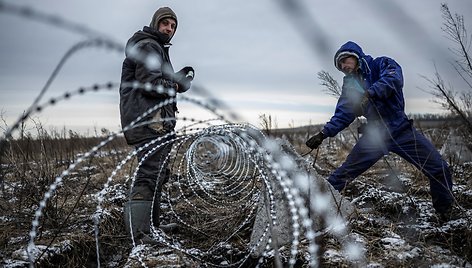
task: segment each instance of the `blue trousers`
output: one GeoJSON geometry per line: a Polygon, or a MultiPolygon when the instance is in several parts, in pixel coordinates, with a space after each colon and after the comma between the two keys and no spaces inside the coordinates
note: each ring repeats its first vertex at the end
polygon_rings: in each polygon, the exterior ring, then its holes
{"type": "Polygon", "coordinates": [[[331,174],[328,180],[336,190],[341,191],[346,185],[373,165],[383,156],[391,152],[395,153],[419,169],[429,180],[433,206],[438,213],[444,212],[450,207],[453,202],[451,173],[448,165],[443,159],[432,143],[428,140],[409,123],[399,131],[393,132],[385,128],[378,125],[368,126],[366,132],[358,141],[343,164],[331,174]]]}

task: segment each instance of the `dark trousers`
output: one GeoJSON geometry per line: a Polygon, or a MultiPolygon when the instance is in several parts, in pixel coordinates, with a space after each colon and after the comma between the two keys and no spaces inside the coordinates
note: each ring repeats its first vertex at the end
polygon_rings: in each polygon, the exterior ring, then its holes
{"type": "Polygon", "coordinates": [[[412,164],[426,175],[429,180],[433,206],[438,213],[444,212],[453,202],[451,173],[448,165],[443,159],[432,143],[428,140],[412,126],[409,126],[391,136],[387,130],[377,127],[368,128],[366,132],[359,140],[352,150],[343,164],[331,174],[328,180],[336,190],[341,191],[346,185],[373,165],[383,156],[391,152],[395,153],[412,164]]]}
{"type": "MultiPolygon", "coordinates": [[[[152,217],[154,226],[159,227],[160,205],[160,201],[163,183],[169,179],[170,171],[167,167],[171,158],[169,153],[171,152],[174,137],[170,137],[154,143],[137,153],[138,163],[139,167],[130,196],[131,200],[153,201],[152,217]]],[[[147,140],[137,145],[135,149],[140,150],[138,149],[153,140],[147,140]]]]}

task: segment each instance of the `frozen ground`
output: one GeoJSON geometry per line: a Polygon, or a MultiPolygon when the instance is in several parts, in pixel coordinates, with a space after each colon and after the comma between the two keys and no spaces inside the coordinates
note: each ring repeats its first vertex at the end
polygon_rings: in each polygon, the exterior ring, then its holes
{"type": "MultiPolygon", "coordinates": [[[[357,216],[349,221],[350,236],[359,247],[353,247],[347,252],[342,249],[339,239],[324,233],[318,240],[320,266],[328,267],[472,267],[472,162],[453,166],[455,187],[454,194],[457,201],[454,218],[449,221],[440,223],[432,208],[427,180],[412,167],[394,156],[388,156],[386,162],[381,161],[348,186],[342,195],[357,208],[357,216]],[[362,254],[362,259],[351,263],[348,257],[353,254],[362,254]]],[[[230,229],[232,210],[225,214],[229,221],[209,225],[212,219],[206,219],[206,226],[199,226],[214,237],[205,237],[182,225],[167,237],[175,246],[185,248],[185,252],[162,245],[138,245],[133,247],[124,230],[121,207],[126,200],[126,176],[122,176],[123,181],[118,181],[106,190],[101,216],[99,247],[101,267],[200,267],[208,263],[222,267],[235,263],[245,267],[255,267],[259,260],[246,257],[251,226],[242,228],[230,241],[221,242],[217,237],[227,235],[226,229],[230,229]]],[[[44,217],[50,219],[62,215],[57,222],[45,220],[45,226],[40,228],[33,253],[35,257],[41,256],[37,263],[39,267],[91,267],[98,266],[93,216],[96,212],[96,195],[103,183],[102,172],[116,165],[108,156],[100,156],[95,162],[87,163],[87,169],[78,169],[87,174],[72,174],[73,178],[63,185],[59,194],[68,196],[59,200],[64,203],[72,202],[79,194],[87,176],[98,181],[87,186],[91,189],[84,193],[77,206],[68,217],[63,204],[50,203],[55,209],[44,217]]],[[[24,197],[10,195],[9,199],[2,198],[1,205],[2,210],[0,243],[1,247],[0,256],[2,267],[28,267],[27,249],[32,218],[37,207],[22,207],[21,212],[11,213],[26,202],[24,197]]],[[[321,176],[325,176],[341,163],[345,154],[335,143],[325,143],[316,158],[315,168],[321,176]]],[[[307,253],[307,242],[301,239],[296,267],[304,267],[312,257],[307,253]]],[[[164,198],[162,206],[164,224],[173,221],[171,207],[168,202],[173,200],[164,198]]],[[[207,215],[182,214],[183,218],[197,226],[207,215]]],[[[262,267],[273,267],[275,251],[271,252],[258,266],[262,267]]],[[[289,257],[289,248],[280,248],[278,254],[283,262],[289,257]]],[[[10,178],[5,191],[18,184],[10,178]]],[[[313,153],[305,158],[313,163],[315,157],[313,153]]],[[[177,209],[191,210],[183,205],[177,209]]],[[[172,184],[171,187],[181,186],[172,184]]]]}

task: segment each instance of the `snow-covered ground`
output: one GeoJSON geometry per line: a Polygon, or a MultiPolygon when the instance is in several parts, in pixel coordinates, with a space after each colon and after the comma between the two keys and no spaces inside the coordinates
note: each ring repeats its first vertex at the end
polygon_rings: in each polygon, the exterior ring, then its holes
{"type": "MultiPolygon", "coordinates": [[[[122,214],[128,190],[131,167],[124,167],[111,182],[106,179],[117,164],[117,155],[103,154],[84,164],[62,181],[56,194],[48,203],[35,237],[35,247],[30,249],[31,255],[37,259],[38,266],[96,266],[99,262],[102,267],[199,267],[206,263],[223,267],[233,264],[242,267],[272,267],[277,256],[282,262],[290,260],[290,246],[268,251],[265,259],[255,259],[247,256],[251,224],[237,225],[249,219],[243,217],[254,212],[242,206],[239,210],[224,211],[224,207],[204,210],[198,214],[186,213],[205,201],[194,197],[197,192],[191,186],[174,181],[168,186],[180,191],[179,196],[163,195],[161,224],[175,221],[176,210],[181,219],[192,223],[191,227],[180,225],[173,233],[163,234],[171,244],[141,245],[133,246],[124,229],[122,214]],[[182,198],[190,202],[178,204],[172,202],[182,198]],[[93,225],[96,219],[100,220],[98,229],[93,225]],[[232,234],[234,226],[238,226],[236,235],[232,234]],[[97,244],[99,249],[100,262],[97,260],[97,244]],[[97,202],[101,197],[103,201],[97,208],[97,202]]],[[[453,166],[455,184],[453,191],[457,201],[454,218],[446,222],[439,221],[432,207],[427,180],[411,166],[392,154],[385,159],[388,163],[381,161],[350,184],[342,194],[347,199],[356,207],[357,215],[348,221],[348,237],[354,241],[348,249],[343,248],[339,237],[323,234],[317,239],[320,267],[393,267],[472,267],[472,163],[467,162],[453,166]]],[[[27,267],[29,263],[27,252],[32,221],[38,202],[29,200],[21,183],[32,183],[24,178],[16,178],[11,173],[5,182],[0,205],[1,212],[0,263],[3,267],[27,267]]],[[[315,170],[324,177],[342,162],[346,154],[340,142],[333,141],[324,143],[316,157],[315,170]]],[[[307,264],[314,256],[308,254],[310,244],[301,236],[296,265],[307,264]]],[[[48,184],[37,190],[42,193],[31,193],[31,198],[41,196],[47,189],[48,184]]],[[[315,155],[304,157],[308,161],[314,161],[315,155]]],[[[238,202],[234,199],[229,198],[223,202],[238,202]]],[[[207,191],[214,191],[216,187],[208,187],[207,191]]],[[[350,143],[345,137],[343,143],[350,143]]]]}

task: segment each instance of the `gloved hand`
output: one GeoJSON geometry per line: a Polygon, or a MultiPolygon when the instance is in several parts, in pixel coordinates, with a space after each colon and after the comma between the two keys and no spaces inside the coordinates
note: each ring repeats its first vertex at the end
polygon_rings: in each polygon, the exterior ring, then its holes
{"type": "Polygon", "coordinates": [[[326,137],[323,132],[320,131],[319,133],[313,136],[306,141],[306,145],[311,149],[316,149],[320,146],[322,142],[326,137]]]}
{"type": "Polygon", "coordinates": [[[178,92],[182,93],[183,92],[187,91],[190,87],[195,74],[195,72],[193,68],[189,66],[187,66],[178,71],[175,75],[175,81],[178,85],[178,92]]]}

